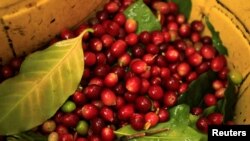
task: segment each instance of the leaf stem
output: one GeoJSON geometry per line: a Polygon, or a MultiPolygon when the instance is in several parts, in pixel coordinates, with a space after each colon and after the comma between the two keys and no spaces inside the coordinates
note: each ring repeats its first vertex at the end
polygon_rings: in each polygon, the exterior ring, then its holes
{"type": "Polygon", "coordinates": [[[161,128],[163,129],[158,129],[146,131],[133,134],[129,135],[122,136],[120,139],[120,141],[126,141],[137,138],[147,136],[149,136],[159,133],[166,131],[170,130],[168,129],[170,128],[161,128]]]}
{"type": "Polygon", "coordinates": [[[93,33],[95,31],[91,28],[88,28],[84,30],[78,37],[82,38],[84,35],[84,34],[88,32],[93,33]]]}
{"type": "Polygon", "coordinates": [[[164,128],[160,129],[157,129],[149,131],[144,132],[146,133],[146,136],[150,136],[154,134],[161,133],[162,132],[169,131],[169,128],[164,128]]]}

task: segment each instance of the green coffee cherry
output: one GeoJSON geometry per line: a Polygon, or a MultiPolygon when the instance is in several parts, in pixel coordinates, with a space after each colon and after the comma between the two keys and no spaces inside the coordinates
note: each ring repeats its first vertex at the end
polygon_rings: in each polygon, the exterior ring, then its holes
{"type": "Polygon", "coordinates": [[[88,131],[89,126],[87,122],[83,120],[80,120],[77,125],[76,128],[77,133],[81,135],[86,135],[88,131]]]}
{"type": "Polygon", "coordinates": [[[233,83],[237,85],[241,84],[241,83],[243,79],[243,77],[241,73],[235,70],[231,70],[229,73],[229,76],[233,83]]]}
{"type": "Polygon", "coordinates": [[[42,125],[42,129],[45,133],[49,133],[53,132],[56,128],[56,124],[55,121],[51,120],[49,120],[45,121],[42,125]]]}
{"type": "Polygon", "coordinates": [[[59,136],[57,132],[54,132],[50,133],[48,137],[48,141],[58,141],[59,140],[59,136]]]}
{"type": "Polygon", "coordinates": [[[76,106],[74,102],[70,101],[66,101],[61,108],[62,111],[66,113],[69,113],[75,110],[76,108],[76,106]]]}

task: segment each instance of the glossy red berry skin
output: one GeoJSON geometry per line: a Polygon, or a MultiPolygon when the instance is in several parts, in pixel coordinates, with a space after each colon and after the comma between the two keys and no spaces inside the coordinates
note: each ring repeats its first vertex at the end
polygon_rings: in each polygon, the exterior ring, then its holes
{"type": "Polygon", "coordinates": [[[93,132],[93,133],[97,135],[101,133],[102,127],[103,129],[106,125],[106,122],[101,118],[100,117],[96,117],[96,118],[90,120],[90,128],[93,132]]]}
{"type": "Polygon", "coordinates": [[[107,11],[103,10],[99,11],[96,13],[96,18],[101,22],[108,19],[108,15],[107,11]]]}
{"type": "Polygon", "coordinates": [[[88,119],[86,120],[90,120],[98,116],[98,108],[92,104],[85,104],[82,108],[82,114],[83,118],[88,119]]]}
{"type": "Polygon", "coordinates": [[[151,38],[151,34],[147,31],[144,31],[139,34],[139,39],[142,43],[147,44],[150,42],[151,38]]]}
{"type": "Polygon", "coordinates": [[[20,57],[16,57],[12,59],[11,60],[9,63],[9,64],[14,70],[19,71],[20,68],[23,61],[24,60],[20,57]]]}
{"type": "Polygon", "coordinates": [[[209,122],[207,118],[203,117],[201,117],[201,119],[200,117],[196,123],[196,127],[201,131],[205,133],[209,132],[208,131],[208,128],[209,122]]]}
{"type": "Polygon", "coordinates": [[[176,22],[172,21],[170,21],[169,23],[168,21],[167,27],[168,31],[177,31],[178,29],[178,24],[176,22]]]}
{"type": "Polygon", "coordinates": [[[161,70],[161,68],[157,66],[153,65],[155,66],[151,66],[150,72],[151,70],[151,75],[152,77],[156,77],[160,76],[161,70]]]}
{"type": "Polygon", "coordinates": [[[138,59],[139,60],[133,60],[131,63],[130,67],[133,72],[137,74],[141,74],[145,72],[147,69],[147,63],[142,60],[138,59]]]}
{"type": "Polygon", "coordinates": [[[116,57],[119,57],[125,53],[127,46],[126,42],[122,40],[118,40],[114,42],[111,47],[111,54],[116,57]]]}
{"type": "Polygon", "coordinates": [[[137,97],[138,94],[136,93],[126,92],[124,95],[124,99],[129,103],[133,103],[137,97]]]}
{"type": "Polygon", "coordinates": [[[57,132],[59,134],[64,134],[69,132],[67,127],[61,124],[60,124],[56,126],[55,132],[57,132]]]}
{"type": "Polygon", "coordinates": [[[143,45],[137,44],[133,46],[132,49],[132,56],[135,58],[141,58],[145,53],[145,48],[143,47],[141,46],[143,45]]]}
{"type": "Polygon", "coordinates": [[[72,96],[72,98],[75,104],[80,105],[81,105],[85,104],[86,100],[86,96],[80,91],[76,91],[72,96]]]}
{"type": "Polygon", "coordinates": [[[169,91],[165,93],[163,98],[163,102],[165,106],[170,107],[174,106],[177,102],[177,98],[178,98],[176,94],[172,91],[169,91]]]}
{"type": "Polygon", "coordinates": [[[129,104],[122,106],[118,111],[118,119],[125,121],[128,121],[130,118],[134,113],[134,106],[130,104],[129,104]]]}
{"type": "Polygon", "coordinates": [[[92,25],[94,26],[92,27],[94,31],[94,33],[93,33],[95,37],[100,37],[106,33],[104,26],[101,24],[94,24],[96,25],[92,25]]]}
{"type": "Polygon", "coordinates": [[[142,79],[141,81],[141,85],[140,94],[143,95],[147,93],[150,85],[150,82],[146,79],[142,79]]]}
{"type": "MultiPolygon", "coordinates": [[[[81,24],[75,31],[74,29],[74,34],[77,36],[81,34],[82,32],[88,28],[90,27],[86,24],[81,24]]],[[[87,31],[83,36],[83,40],[85,40],[89,38],[89,34],[87,31]]]]}
{"type": "Polygon", "coordinates": [[[111,22],[107,23],[106,30],[105,31],[112,36],[115,37],[119,35],[120,26],[117,22],[113,21],[109,21],[111,22]]]}
{"type": "Polygon", "coordinates": [[[74,33],[72,32],[68,29],[64,29],[64,31],[63,29],[60,35],[61,39],[69,39],[74,37],[76,35],[72,34],[74,33]]]}
{"type": "Polygon", "coordinates": [[[196,52],[194,53],[188,57],[188,61],[190,65],[195,66],[197,66],[201,64],[203,59],[203,57],[198,53],[196,52]]]}
{"type": "Polygon", "coordinates": [[[168,110],[161,108],[158,113],[159,121],[160,122],[165,122],[169,120],[170,116],[169,112],[168,111],[168,110]]]}
{"type": "Polygon", "coordinates": [[[96,60],[97,65],[105,65],[107,63],[107,59],[106,55],[102,52],[97,52],[96,55],[97,62],[96,60]]]}
{"type": "Polygon", "coordinates": [[[129,92],[134,93],[138,93],[140,91],[141,87],[141,79],[139,77],[135,76],[134,76],[132,77],[131,77],[126,80],[126,85],[125,83],[126,87],[126,88],[129,92]]]}
{"type": "Polygon", "coordinates": [[[114,17],[113,20],[119,24],[121,26],[123,26],[125,24],[126,20],[126,16],[121,12],[117,13],[114,17]]]}
{"type": "Polygon", "coordinates": [[[159,51],[160,51],[158,46],[154,44],[148,44],[146,47],[147,54],[148,53],[155,55],[159,53],[159,51]]]}
{"type": "Polygon", "coordinates": [[[178,64],[177,68],[176,68],[179,75],[183,77],[187,75],[188,75],[189,71],[190,73],[191,68],[189,64],[185,62],[181,62],[183,63],[178,64]]]}
{"type": "Polygon", "coordinates": [[[117,105],[116,104],[116,96],[114,92],[110,89],[104,89],[103,91],[102,89],[101,95],[101,99],[104,105],[109,106],[117,105]]]}
{"type": "Polygon", "coordinates": [[[165,58],[166,56],[167,61],[171,62],[175,62],[179,60],[180,55],[178,51],[179,50],[177,50],[173,48],[168,48],[165,53],[165,58]]]}
{"type": "Polygon", "coordinates": [[[187,47],[185,50],[185,55],[188,56],[189,56],[195,53],[196,52],[194,47],[187,47]]]}
{"type": "Polygon", "coordinates": [[[113,129],[112,129],[108,127],[104,127],[103,129],[102,127],[101,135],[101,139],[104,141],[113,141],[115,139],[115,135],[113,129]]]}
{"type": "Polygon", "coordinates": [[[118,62],[119,66],[124,67],[124,66],[128,66],[130,64],[131,60],[131,55],[127,53],[124,53],[123,55],[118,58],[118,62]]]}
{"type": "Polygon", "coordinates": [[[135,106],[136,110],[138,110],[140,112],[145,113],[149,111],[151,109],[152,105],[152,104],[149,98],[145,96],[140,96],[136,98],[135,102],[135,106]]]}
{"type": "Polygon", "coordinates": [[[125,31],[128,33],[132,33],[136,31],[137,27],[137,22],[133,19],[129,18],[131,19],[127,19],[125,23],[125,31]]]}
{"type": "Polygon", "coordinates": [[[109,13],[114,13],[118,11],[119,9],[119,5],[115,2],[110,1],[109,3],[108,1],[108,3],[104,5],[104,9],[109,13]]]}
{"type": "Polygon", "coordinates": [[[207,116],[207,118],[212,125],[221,125],[223,122],[223,118],[224,118],[223,114],[219,113],[215,112],[217,113],[212,113],[207,116]]]}
{"type": "Polygon", "coordinates": [[[75,141],[89,141],[87,139],[82,137],[78,137],[78,139],[77,137],[75,141]]]}
{"type": "Polygon", "coordinates": [[[191,32],[191,28],[189,24],[184,24],[186,23],[182,24],[179,28],[179,35],[183,37],[189,37],[191,32]]]}
{"type": "Polygon", "coordinates": [[[98,77],[92,77],[94,78],[90,79],[88,85],[96,85],[102,87],[104,86],[103,82],[104,83],[103,81],[104,80],[98,77]]]}
{"type": "Polygon", "coordinates": [[[115,73],[111,73],[107,74],[107,75],[104,79],[104,85],[108,87],[114,87],[118,82],[118,75],[115,73]]]}
{"type": "Polygon", "coordinates": [[[119,96],[117,96],[115,108],[118,109],[119,109],[123,106],[125,105],[125,99],[123,97],[119,96]]]}
{"type": "Polygon", "coordinates": [[[164,42],[165,39],[164,38],[163,34],[161,32],[155,31],[151,33],[151,39],[154,45],[159,45],[164,42]]]}
{"type": "Polygon", "coordinates": [[[219,56],[215,57],[213,60],[212,58],[211,65],[211,69],[216,72],[218,72],[222,70],[226,64],[226,60],[224,56],[219,56]]]}
{"type": "Polygon", "coordinates": [[[207,60],[214,58],[216,54],[216,51],[214,47],[209,45],[203,45],[200,50],[200,52],[204,59],[209,59],[207,60]]]}
{"type": "Polygon", "coordinates": [[[101,117],[105,120],[112,123],[115,119],[113,110],[111,108],[104,106],[106,107],[102,107],[100,110],[100,112],[99,112],[101,117]]]}
{"type": "Polygon", "coordinates": [[[103,78],[108,74],[110,70],[110,66],[108,65],[97,65],[94,69],[94,71],[93,72],[96,77],[100,77],[103,78]]]}
{"type": "Polygon", "coordinates": [[[191,24],[191,28],[192,30],[200,33],[201,32],[204,30],[204,23],[203,25],[202,21],[194,20],[191,24]]]}
{"type": "Polygon", "coordinates": [[[154,126],[159,122],[159,117],[156,113],[152,112],[148,112],[145,116],[145,123],[146,121],[145,127],[146,129],[154,126]]]}
{"type": "Polygon", "coordinates": [[[225,92],[226,88],[221,88],[215,91],[215,97],[218,99],[224,98],[225,96],[225,92]]]}
{"type": "Polygon", "coordinates": [[[193,71],[194,72],[190,72],[187,76],[186,79],[188,82],[192,82],[192,81],[197,79],[198,77],[198,76],[197,72],[193,71]]]}
{"type": "Polygon", "coordinates": [[[138,130],[142,130],[144,128],[145,122],[144,116],[141,114],[136,113],[132,115],[130,119],[130,123],[133,129],[138,130]]]}
{"type": "Polygon", "coordinates": [[[70,113],[66,114],[62,117],[62,122],[64,126],[69,127],[75,127],[77,124],[79,120],[79,118],[76,114],[70,113]]]}
{"type": "Polygon", "coordinates": [[[212,84],[212,86],[214,90],[218,90],[224,87],[224,85],[223,81],[222,81],[218,79],[216,80],[214,80],[212,84]]]}
{"type": "Polygon", "coordinates": [[[178,12],[179,7],[178,6],[175,2],[171,1],[169,2],[168,3],[170,9],[170,13],[174,14],[178,12]]]}
{"type": "Polygon", "coordinates": [[[158,100],[162,99],[164,95],[164,91],[163,91],[162,87],[161,87],[158,85],[153,85],[149,87],[148,94],[149,97],[154,100],[158,100]]]}
{"type": "Polygon", "coordinates": [[[101,86],[95,85],[96,84],[92,84],[90,85],[89,85],[86,87],[85,88],[83,91],[83,93],[86,97],[86,98],[94,100],[92,99],[98,99],[100,95],[102,89],[101,86]]]}
{"type": "Polygon", "coordinates": [[[179,89],[180,84],[179,80],[174,77],[170,77],[168,78],[163,81],[163,85],[169,90],[176,91],[179,89]]]}
{"type": "Polygon", "coordinates": [[[128,34],[125,38],[125,42],[130,46],[136,45],[138,42],[138,38],[137,34],[133,33],[128,34]]]}
{"type": "Polygon", "coordinates": [[[66,133],[64,134],[60,134],[59,137],[59,141],[74,141],[73,135],[69,134],[70,133],[66,133]]]}
{"type": "Polygon", "coordinates": [[[88,136],[87,140],[90,141],[102,141],[101,137],[100,137],[96,135],[92,135],[88,136]]]}
{"type": "Polygon", "coordinates": [[[142,59],[146,64],[147,62],[147,65],[153,65],[155,62],[155,56],[151,54],[145,54],[142,59]]]}
{"type": "Polygon", "coordinates": [[[163,14],[168,14],[170,12],[170,8],[167,2],[163,2],[157,1],[158,2],[154,2],[152,5],[153,8],[163,14]]]}
{"type": "Polygon", "coordinates": [[[106,48],[110,48],[114,41],[114,40],[112,36],[108,34],[105,34],[101,36],[101,40],[104,47],[106,48]]]}
{"type": "Polygon", "coordinates": [[[3,66],[1,69],[0,67],[1,71],[0,69],[1,72],[0,73],[4,79],[6,79],[12,77],[14,75],[14,71],[13,70],[9,65],[7,65],[3,66]]]}
{"type": "Polygon", "coordinates": [[[98,38],[94,38],[90,40],[89,45],[91,50],[95,52],[100,52],[102,50],[103,46],[102,41],[98,38]]]}
{"type": "Polygon", "coordinates": [[[204,97],[204,101],[205,105],[209,107],[210,106],[216,105],[217,104],[217,100],[215,96],[216,95],[210,94],[206,94],[204,97]]]}
{"type": "Polygon", "coordinates": [[[92,53],[94,52],[86,51],[84,54],[84,62],[86,66],[92,66],[96,63],[97,59],[96,58],[96,54],[92,53]]]}
{"type": "Polygon", "coordinates": [[[197,116],[202,114],[203,111],[201,107],[193,107],[191,110],[191,112],[192,114],[197,116]]]}

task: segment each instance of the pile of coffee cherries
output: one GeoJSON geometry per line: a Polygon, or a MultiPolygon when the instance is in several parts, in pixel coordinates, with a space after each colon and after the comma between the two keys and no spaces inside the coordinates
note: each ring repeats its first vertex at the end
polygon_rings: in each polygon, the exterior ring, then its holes
{"type": "MultiPolygon", "coordinates": [[[[227,84],[227,76],[229,71],[225,57],[217,52],[212,43],[211,37],[201,35],[204,29],[204,25],[201,21],[197,20],[188,23],[184,15],[179,12],[178,5],[173,2],[168,2],[156,0],[144,0],[161,23],[162,29],[158,31],[136,33],[138,26],[136,19],[127,18],[122,12],[135,1],[133,0],[111,0],[104,6],[103,10],[97,12],[95,17],[91,18],[87,23],[81,25],[76,29],[72,30],[66,29],[62,31],[60,35],[51,41],[52,44],[58,41],[75,37],[88,28],[92,28],[95,32],[85,34],[83,38],[84,62],[84,72],[80,86],[75,92],[64,104],[51,119],[47,120],[37,130],[48,136],[51,141],[57,140],[62,141],[111,141],[117,139],[114,131],[126,125],[130,124],[134,130],[139,130],[148,129],[156,125],[161,122],[167,122],[170,117],[168,109],[178,104],[178,97],[187,90],[190,83],[198,78],[200,74],[211,70],[217,73],[217,79],[211,84],[215,93],[207,93],[204,97],[203,102],[206,107],[216,105],[218,100],[224,98],[224,94],[227,84]]],[[[202,132],[206,133],[209,124],[219,125],[223,123],[223,113],[212,113],[205,117],[201,116],[197,122],[197,128],[202,132]]],[[[22,61],[20,58],[14,58],[11,64],[6,65],[1,68],[1,74],[2,80],[13,76],[20,66],[22,61]]],[[[196,115],[202,115],[203,111],[203,107],[191,107],[191,114],[196,115]]]]}

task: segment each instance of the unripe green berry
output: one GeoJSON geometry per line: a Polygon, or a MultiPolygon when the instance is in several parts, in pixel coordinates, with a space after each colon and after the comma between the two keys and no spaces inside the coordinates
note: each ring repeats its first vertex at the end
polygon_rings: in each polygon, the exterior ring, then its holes
{"type": "Polygon", "coordinates": [[[69,113],[75,110],[76,108],[76,104],[73,102],[68,100],[68,101],[65,102],[61,108],[62,111],[66,113],[69,113]]]}
{"type": "Polygon", "coordinates": [[[80,121],[79,121],[76,127],[76,130],[78,134],[82,135],[86,135],[88,131],[89,126],[87,122],[83,120],[82,120],[80,121]]]}
{"type": "Polygon", "coordinates": [[[243,79],[243,77],[241,73],[235,70],[231,70],[229,73],[229,76],[233,83],[237,85],[241,84],[241,83],[243,79]]]}

